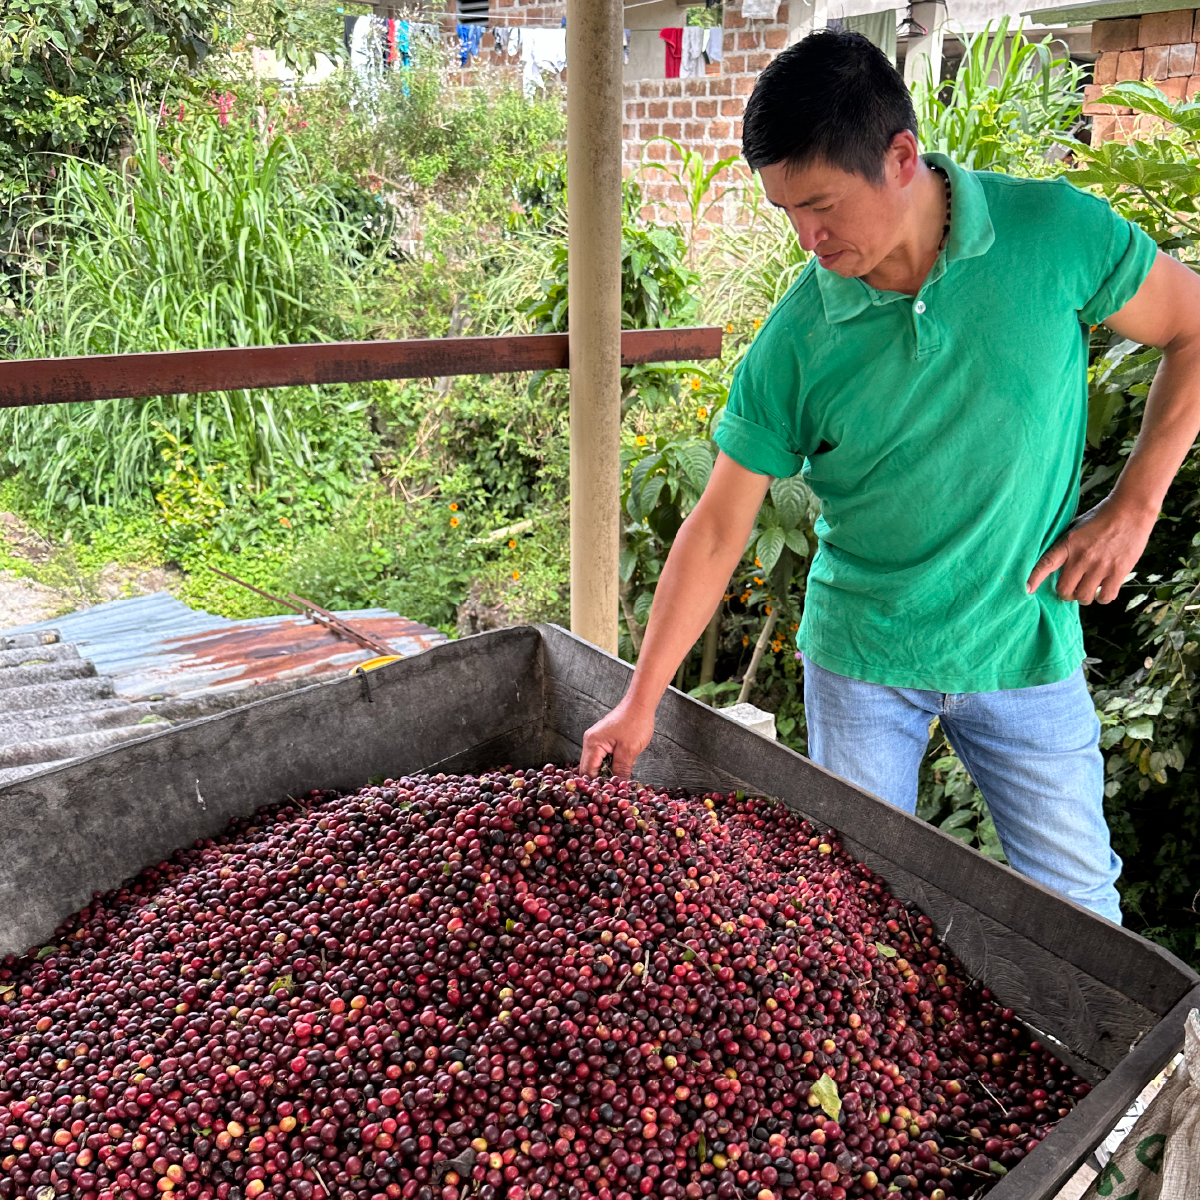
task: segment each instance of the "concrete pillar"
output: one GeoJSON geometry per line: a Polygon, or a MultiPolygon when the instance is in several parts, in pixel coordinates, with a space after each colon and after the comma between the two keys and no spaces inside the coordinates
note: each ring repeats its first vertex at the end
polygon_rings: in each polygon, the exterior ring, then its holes
{"type": "Polygon", "coordinates": [[[929,75],[935,83],[940,82],[943,53],[944,32],[947,19],[947,8],[943,0],[918,0],[912,7],[913,19],[929,31],[927,35],[908,42],[904,68],[904,78],[907,85],[911,88],[915,82],[924,82],[929,75]]]}
{"type": "Polygon", "coordinates": [[[567,0],[568,218],[569,251],[571,631],[613,654],[617,652],[619,587],[621,247],[623,89],[622,84],[623,0],[567,0]]]}

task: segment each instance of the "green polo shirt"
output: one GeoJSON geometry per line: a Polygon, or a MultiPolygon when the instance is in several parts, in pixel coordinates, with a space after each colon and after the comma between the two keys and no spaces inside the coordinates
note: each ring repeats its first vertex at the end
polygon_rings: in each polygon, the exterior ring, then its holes
{"type": "Polygon", "coordinates": [[[1025,584],[1038,558],[1066,528],[1076,513],[1087,410],[1088,331],[1131,300],[1150,270],[1157,248],[1148,235],[1066,180],[1038,181],[963,170],[942,155],[925,155],[951,175],[952,217],[948,241],[917,296],[885,291],[827,271],[814,260],[773,310],[736,372],[715,438],[725,454],[753,472],[779,477],[802,473],[820,501],[819,548],[811,568],[798,646],[829,671],[870,682],[959,694],[1046,684],[1069,677],[1084,658],[1078,605],[1058,599],[1055,574],[1031,597],[1025,584]]]}

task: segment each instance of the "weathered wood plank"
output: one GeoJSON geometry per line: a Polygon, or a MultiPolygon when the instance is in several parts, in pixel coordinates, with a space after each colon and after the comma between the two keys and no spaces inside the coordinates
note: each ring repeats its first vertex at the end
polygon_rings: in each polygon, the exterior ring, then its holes
{"type": "MultiPolygon", "coordinates": [[[[1200,977],[1166,950],[1099,917],[801,757],[780,744],[752,735],[726,718],[671,689],[658,708],[656,740],[637,765],[640,776],[667,757],[676,776],[700,770],[695,763],[710,764],[749,787],[787,802],[817,821],[832,826],[908,874],[965,903],[1054,957],[1075,967],[1152,1014],[1163,1015],[1200,977]]],[[[580,700],[575,719],[585,721],[590,712],[607,710],[621,698],[631,672],[629,665],[586,644],[557,627],[545,626],[547,673],[557,684],[566,684],[591,701],[591,709],[580,700]]],[[[563,736],[581,741],[583,729],[552,722],[563,736]]]]}
{"type": "MultiPolygon", "coordinates": [[[[0,363],[0,407],[7,407],[245,389],[540,370],[570,369],[567,333],[329,343],[16,360],[0,363]]],[[[671,329],[624,331],[621,339],[622,364],[716,358],[721,354],[721,327],[680,327],[671,329]]]]}
{"type": "Polygon", "coordinates": [[[988,1194],[988,1200],[1052,1200],[1099,1142],[1111,1131],[1143,1088],[1183,1046],[1185,1016],[1194,1008],[1200,1008],[1200,986],[1189,991],[1140,1043],[1108,1076],[1061,1121],[1052,1134],[1035,1152],[988,1194]]]}
{"type": "Polygon", "coordinates": [[[370,703],[361,675],[322,683],[160,733],[0,788],[0,954],[21,953],[50,934],[61,919],[86,904],[94,890],[107,890],[197,838],[214,835],[233,817],[312,788],[359,788],[372,776],[414,773],[433,763],[449,763],[475,746],[518,749],[539,747],[542,697],[540,644],[536,631],[525,627],[449,644],[369,673],[370,703]]]}

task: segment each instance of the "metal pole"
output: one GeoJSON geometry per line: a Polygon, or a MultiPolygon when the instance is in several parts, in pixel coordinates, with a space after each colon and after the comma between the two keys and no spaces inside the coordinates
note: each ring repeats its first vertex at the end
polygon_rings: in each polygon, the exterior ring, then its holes
{"type": "Polygon", "coordinates": [[[623,0],[567,0],[569,272],[571,567],[571,631],[615,654],[618,636],[621,262],[622,152],[623,93],[622,80],[623,0]]]}

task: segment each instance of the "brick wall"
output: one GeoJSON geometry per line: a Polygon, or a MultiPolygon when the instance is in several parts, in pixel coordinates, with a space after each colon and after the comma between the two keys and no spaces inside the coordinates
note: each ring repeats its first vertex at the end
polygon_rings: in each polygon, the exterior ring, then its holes
{"type": "Polygon", "coordinates": [[[1200,9],[1186,9],[1094,22],[1092,29],[1092,47],[1098,54],[1094,70],[1094,83],[1088,87],[1084,112],[1093,117],[1093,143],[1154,135],[1165,126],[1160,118],[1133,114],[1131,109],[1099,102],[1100,95],[1115,83],[1138,80],[1159,88],[1171,102],[1200,97],[1200,56],[1196,53],[1200,37],[1200,9]]]}
{"type": "MultiPolygon", "coordinates": [[[[625,84],[624,168],[627,175],[637,170],[643,158],[668,164],[680,158],[666,142],[651,143],[656,137],[669,137],[700,153],[707,162],[741,154],[742,111],[759,72],[788,44],[788,0],[783,0],[774,20],[748,20],[741,14],[740,3],[726,1],[724,12],[724,48],[720,74],[702,78],[642,80],[625,84]]],[[[683,190],[660,171],[642,171],[643,193],[648,203],[644,214],[651,219],[672,219],[685,199],[683,190]]],[[[725,201],[709,212],[709,220],[735,221],[740,213],[734,191],[727,192],[725,201]]],[[[715,193],[747,176],[743,165],[735,164],[717,179],[715,193]]]]}

